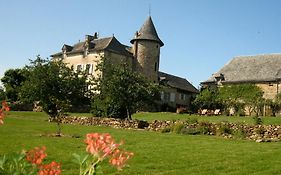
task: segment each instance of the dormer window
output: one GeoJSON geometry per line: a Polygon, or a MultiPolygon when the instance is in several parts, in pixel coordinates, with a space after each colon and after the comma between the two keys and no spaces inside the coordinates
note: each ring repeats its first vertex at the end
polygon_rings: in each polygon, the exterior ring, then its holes
{"type": "Polygon", "coordinates": [[[215,75],[215,80],[218,82],[226,80],[225,79],[224,74],[220,73],[219,75],[215,75]]]}

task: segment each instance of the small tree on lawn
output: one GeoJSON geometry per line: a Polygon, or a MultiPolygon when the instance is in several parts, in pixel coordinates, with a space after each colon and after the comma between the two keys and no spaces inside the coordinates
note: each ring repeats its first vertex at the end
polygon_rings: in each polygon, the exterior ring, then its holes
{"type": "Polygon", "coordinates": [[[131,115],[137,110],[139,110],[149,105],[154,105],[155,101],[159,99],[159,86],[147,80],[146,78],[139,74],[130,70],[126,64],[115,65],[111,64],[107,59],[103,59],[101,63],[97,67],[97,71],[101,72],[100,76],[95,79],[96,94],[93,100],[92,106],[93,114],[99,116],[126,118],[131,119],[131,115]]]}
{"type": "Polygon", "coordinates": [[[61,132],[60,119],[61,115],[65,113],[71,106],[85,103],[89,103],[90,91],[88,88],[87,75],[81,72],[74,72],[73,68],[67,67],[67,65],[61,61],[54,61],[46,59],[42,59],[38,56],[34,61],[31,61],[30,65],[26,68],[31,72],[28,78],[25,82],[22,87],[22,99],[29,102],[40,101],[41,106],[42,104],[43,111],[47,113],[51,119],[57,122],[58,132],[59,136],[61,132]]]}

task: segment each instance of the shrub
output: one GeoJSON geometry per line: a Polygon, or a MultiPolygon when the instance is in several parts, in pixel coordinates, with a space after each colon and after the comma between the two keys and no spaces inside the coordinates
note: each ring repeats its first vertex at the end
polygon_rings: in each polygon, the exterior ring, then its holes
{"type": "Polygon", "coordinates": [[[233,134],[235,138],[241,139],[245,139],[247,135],[247,131],[246,130],[243,126],[239,126],[236,130],[233,131],[233,134]]]}
{"type": "Polygon", "coordinates": [[[225,123],[223,122],[219,124],[218,123],[217,133],[216,131],[217,135],[227,135],[232,134],[233,131],[232,130],[230,126],[229,127],[229,123],[225,123]]]}
{"type": "Polygon", "coordinates": [[[201,133],[204,134],[215,134],[216,132],[216,130],[212,128],[212,124],[208,122],[206,122],[202,121],[204,122],[199,122],[198,127],[199,128],[201,133]]]}
{"type": "Polygon", "coordinates": [[[173,125],[171,129],[173,133],[174,132],[175,133],[180,134],[183,128],[185,128],[186,125],[182,123],[177,123],[173,125]]]}
{"type": "Polygon", "coordinates": [[[263,123],[263,121],[261,117],[255,116],[253,118],[255,126],[256,125],[262,125],[263,123]]]}
{"type": "Polygon", "coordinates": [[[171,127],[167,127],[163,129],[162,128],[161,133],[167,133],[171,132],[171,127]]]}

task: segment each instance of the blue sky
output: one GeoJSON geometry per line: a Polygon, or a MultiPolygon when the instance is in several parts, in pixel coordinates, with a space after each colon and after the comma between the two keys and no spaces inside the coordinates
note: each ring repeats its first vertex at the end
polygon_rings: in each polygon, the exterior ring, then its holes
{"type": "Polygon", "coordinates": [[[45,1],[31,0],[21,1],[11,0],[7,1],[1,0],[0,5],[0,77],[8,68],[20,68],[29,63],[28,59],[33,59],[39,54],[45,58],[59,51],[64,43],[71,45],[83,39],[86,34],[92,34],[97,31],[101,37],[115,36],[122,44],[130,45],[130,41],[133,37],[135,32],[141,28],[149,13],[149,5],[151,8],[151,15],[159,36],[165,44],[161,49],[160,70],[165,72],[184,77],[198,87],[199,83],[205,80],[229,61],[235,56],[274,53],[281,53],[281,1],[277,0],[161,0],[79,0],[51,0],[45,1]]]}

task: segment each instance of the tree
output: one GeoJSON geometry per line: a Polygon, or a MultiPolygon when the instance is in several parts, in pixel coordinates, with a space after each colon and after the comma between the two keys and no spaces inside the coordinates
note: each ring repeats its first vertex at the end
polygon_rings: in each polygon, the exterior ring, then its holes
{"type": "Polygon", "coordinates": [[[102,73],[95,79],[96,94],[93,100],[92,107],[94,115],[101,116],[122,118],[126,118],[131,119],[131,115],[137,110],[141,110],[146,106],[154,104],[156,100],[160,98],[158,85],[151,82],[141,75],[137,73],[130,70],[126,64],[115,65],[111,64],[107,59],[103,59],[97,67],[97,71],[102,73]]]}
{"type": "Polygon", "coordinates": [[[28,74],[28,71],[25,69],[9,69],[4,73],[4,77],[1,80],[5,88],[6,95],[9,101],[17,101],[19,100],[20,92],[21,87],[24,82],[27,78],[28,74]]]}
{"type": "Polygon", "coordinates": [[[254,111],[258,116],[259,114],[261,106],[264,104],[263,93],[263,91],[257,86],[253,84],[238,84],[236,85],[225,85],[219,89],[219,99],[224,106],[228,109],[230,108],[234,108],[236,112],[236,113],[241,114],[246,108],[248,111],[249,115],[251,115],[254,111]]]}
{"type": "Polygon", "coordinates": [[[0,86],[0,101],[6,100],[6,94],[2,86],[0,86]]]}
{"type": "Polygon", "coordinates": [[[193,103],[196,104],[200,108],[215,109],[219,107],[220,107],[220,105],[218,99],[218,92],[217,88],[204,88],[204,90],[203,88],[198,96],[197,94],[197,96],[193,103]]]}
{"type": "Polygon", "coordinates": [[[50,118],[57,122],[58,130],[59,136],[61,132],[60,122],[60,118],[71,106],[76,105],[80,103],[89,103],[91,90],[87,88],[90,82],[91,81],[87,81],[87,77],[86,73],[80,72],[76,72],[60,60],[53,61],[46,59],[42,59],[39,55],[33,62],[31,59],[30,65],[26,67],[29,70],[30,74],[26,81],[24,83],[22,87],[22,100],[29,102],[40,101],[44,112],[48,114],[50,118]]]}

